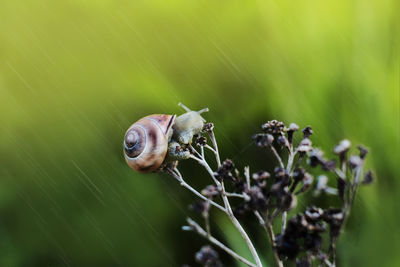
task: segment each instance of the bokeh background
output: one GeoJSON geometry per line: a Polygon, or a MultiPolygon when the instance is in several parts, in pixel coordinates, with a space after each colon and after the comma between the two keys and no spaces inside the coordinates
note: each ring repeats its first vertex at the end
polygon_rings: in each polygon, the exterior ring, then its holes
{"type": "MultiPolygon", "coordinates": [[[[187,208],[193,197],[168,176],[156,174],[140,175],[129,170],[122,157],[122,140],[126,129],[141,116],[153,113],[182,113],[176,103],[181,102],[194,109],[209,107],[210,111],[205,117],[216,124],[216,132],[223,158],[233,158],[240,168],[249,163],[253,168],[273,168],[275,162],[251,143],[251,135],[259,130],[261,123],[274,118],[304,127],[310,124],[314,130],[313,143],[329,152],[337,142],[346,137],[355,144],[362,143],[371,148],[367,163],[378,177],[374,185],[360,189],[351,218],[339,243],[339,266],[400,266],[399,204],[400,200],[399,89],[399,2],[395,0],[259,1],[124,1],[106,0],[26,1],[0,0],[0,266],[180,266],[185,263],[196,266],[193,255],[206,242],[195,234],[180,232],[186,216],[195,216],[187,208]]],[[[245,255],[249,253],[223,215],[215,212],[212,223],[225,232],[218,237],[245,255]]],[[[199,188],[209,182],[205,173],[191,162],[182,162],[182,171],[186,178],[199,188]]],[[[246,226],[259,249],[267,266],[272,266],[266,237],[251,223],[246,226]]],[[[237,264],[220,252],[229,267],[237,264]]]]}

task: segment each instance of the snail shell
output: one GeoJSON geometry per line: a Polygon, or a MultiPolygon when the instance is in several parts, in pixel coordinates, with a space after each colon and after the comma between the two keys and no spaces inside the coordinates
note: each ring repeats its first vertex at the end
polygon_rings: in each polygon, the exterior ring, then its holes
{"type": "Polygon", "coordinates": [[[124,154],[127,164],[133,169],[138,172],[151,172],[157,170],[163,162],[166,156],[168,148],[168,140],[172,134],[171,126],[173,125],[176,115],[154,114],[145,117],[134,123],[126,132],[124,140],[124,154]]]}

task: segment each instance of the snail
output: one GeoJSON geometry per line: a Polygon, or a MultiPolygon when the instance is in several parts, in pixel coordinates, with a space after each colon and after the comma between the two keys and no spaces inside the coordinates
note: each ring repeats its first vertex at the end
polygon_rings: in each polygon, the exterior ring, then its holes
{"type": "Polygon", "coordinates": [[[193,111],[180,103],[178,104],[187,112],[179,116],[163,114],[154,114],[142,118],[130,126],[126,132],[123,145],[124,149],[124,156],[127,163],[135,171],[144,173],[158,171],[163,164],[175,161],[189,158],[190,152],[185,148],[191,144],[194,135],[198,134],[202,131],[205,121],[201,114],[208,111],[208,107],[199,111],[193,111]]]}

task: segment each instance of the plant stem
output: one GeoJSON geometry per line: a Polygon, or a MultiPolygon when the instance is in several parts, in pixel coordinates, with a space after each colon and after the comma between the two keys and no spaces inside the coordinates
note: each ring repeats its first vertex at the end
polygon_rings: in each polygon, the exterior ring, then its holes
{"type": "Polygon", "coordinates": [[[279,163],[281,168],[284,168],[284,166],[283,162],[281,158],[274,147],[271,145],[269,146],[271,150],[277,159],[279,163]]]}
{"type": "MultiPolygon", "coordinates": [[[[252,242],[246,232],[241,225],[234,215],[227,196],[223,181],[219,182],[214,176],[214,173],[211,168],[207,162],[204,158],[199,158],[191,154],[191,158],[197,161],[205,168],[216,184],[221,190],[221,196],[225,207],[226,213],[243,238],[247,244],[252,255],[255,261],[257,266],[262,267],[262,264],[257,252],[252,242]]],[[[217,144],[213,134],[209,134],[213,143],[215,150],[218,152],[217,144]]],[[[218,154],[216,153],[216,157],[217,163],[220,167],[220,159],[218,154]]]]}
{"type": "Polygon", "coordinates": [[[252,263],[229,248],[212,236],[207,233],[204,229],[193,220],[189,218],[188,217],[187,222],[192,229],[197,233],[208,240],[212,243],[217,246],[236,259],[251,267],[256,267],[258,266],[252,263]]]}
{"type": "Polygon", "coordinates": [[[167,171],[176,179],[177,179],[181,186],[185,187],[187,189],[203,200],[206,201],[207,201],[212,205],[224,212],[226,213],[226,209],[217,203],[213,201],[208,199],[195,189],[185,182],[179,172],[178,172],[179,174],[173,171],[167,171]]]}
{"type": "Polygon", "coordinates": [[[274,254],[274,258],[277,266],[279,267],[283,267],[283,264],[274,248],[275,239],[273,231],[272,224],[263,218],[261,214],[257,211],[254,212],[254,213],[257,218],[258,219],[260,224],[266,232],[269,238],[272,250],[274,254]]]}

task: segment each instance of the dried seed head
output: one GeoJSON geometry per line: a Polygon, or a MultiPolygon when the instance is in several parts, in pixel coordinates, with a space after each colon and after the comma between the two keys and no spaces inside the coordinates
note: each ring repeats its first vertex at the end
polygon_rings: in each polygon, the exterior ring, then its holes
{"type": "Polygon", "coordinates": [[[207,138],[203,136],[199,136],[195,141],[195,144],[200,147],[201,146],[203,146],[207,144],[207,138]]]}
{"type": "Polygon", "coordinates": [[[222,266],[222,265],[219,261],[218,254],[212,247],[207,245],[208,246],[203,246],[195,255],[196,262],[203,265],[204,266],[209,267],[213,266],[212,267],[222,266]]]}
{"type": "Polygon", "coordinates": [[[299,128],[299,126],[297,124],[293,123],[292,123],[288,126],[290,127],[286,130],[289,132],[289,131],[294,132],[298,130],[299,128]]]}
{"type": "Polygon", "coordinates": [[[228,159],[224,161],[220,167],[214,174],[215,178],[219,180],[225,179],[234,180],[234,178],[231,172],[232,171],[234,170],[234,163],[229,159],[228,159]]]}
{"type": "Polygon", "coordinates": [[[324,162],[323,153],[320,149],[314,148],[309,154],[309,162],[310,166],[315,167],[319,164],[322,164],[324,162]]]}
{"type": "Polygon", "coordinates": [[[270,173],[266,171],[260,171],[256,173],[253,173],[252,178],[256,181],[260,181],[265,180],[269,178],[270,178],[270,173]]]}
{"type": "Polygon", "coordinates": [[[366,185],[367,184],[371,184],[373,182],[374,178],[371,170],[369,170],[364,176],[364,178],[362,182],[362,184],[366,185]]]}
{"type": "Polygon", "coordinates": [[[359,149],[360,153],[360,157],[361,159],[365,159],[365,158],[368,153],[368,149],[364,147],[361,145],[360,144],[357,148],[359,149]]]}
{"type": "Polygon", "coordinates": [[[263,194],[260,187],[256,186],[252,186],[252,187],[247,190],[246,189],[246,193],[250,198],[249,205],[251,209],[262,211],[264,211],[266,210],[268,206],[268,202],[264,195],[263,194]]]}
{"type": "Polygon", "coordinates": [[[304,138],[308,138],[313,134],[313,130],[312,130],[311,126],[308,126],[302,130],[304,138]]]}
{"type": "Polygon", "coordinates": [[[262,125],[262,129],[265,133],[277,135],[282,133],[285,127],[284,123],[276,120],[272,120],[262,125]]]}
{"type": "Polygon", "coordinates": [[[292,122],[286,130],[288,134],[288,141],[291,145],[293,138],[293,133],[297,131],[299,128],[299,126],[297,124],[293,123],[292,122]]]}
{"type": "Polygon", "coordinates": [[[212,123],[207,123],[205,124],[204,125],[202,131],[208,133],[212,133],[212,132],[214,128],[214,124],[212,123]]]}
{"type": "Polygon", "coordinates": [[[274,137],[272,135],[268,134],[254,134],[252,138],[255,142],[258,147],[266,147],[272,145],[273,141],[274,141],[274,137]]]}
{"type": "Polygon", "coordinates": [[[313,149],[312,147],[312,143],[310,139],[308,138],[304,138],[300,143],[297,149],[299,152],[304,153],[309,152],[313,149]]]}
{"type": "Polygon", "coordinates": [[[286,186],[290,184],[290,177],[289,175],[284,168],[278,167],[277,166],[274,170],[276,181],[282,185],[282,186],[286,186]]]}
{"type": "Polygon", "coordinates": [[[345,139],[341,141],[334,149],[334,153],[340,155],[345,154],[350,148],[351,144],[349,140],[345,139]]]}
{"type": "Polygon", "coordinates": [[[252,178],[256,183],[259,187],[264,187],[266,186],[266,182],[270,177],[270,173],[266,171],[260,171],[256,173],[253,173],[252,178]]]}
{"type": "Polygon", "coordinates": [[[310,206],[305,212],[304,215],[308,222],[313,223],[314,223],[322,219],[323,211],[323,210],[314,206],[310,206]]]}

